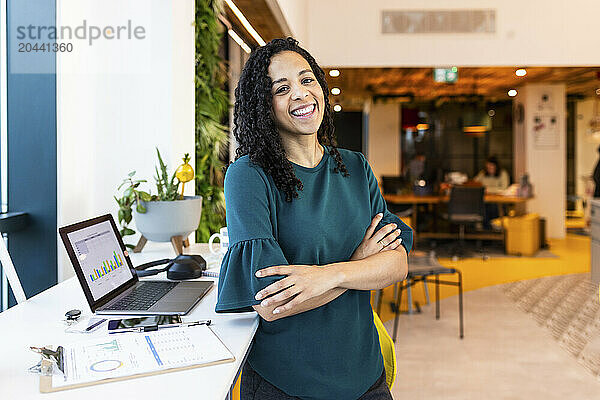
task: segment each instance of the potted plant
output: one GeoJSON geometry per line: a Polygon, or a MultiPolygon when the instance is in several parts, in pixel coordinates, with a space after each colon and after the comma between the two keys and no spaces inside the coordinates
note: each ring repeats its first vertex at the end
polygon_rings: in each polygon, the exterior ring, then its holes
{"type": "Polygon", "coordinates": [[[155,180],[158,193],[154,195],[140,189],[140,185],[148,181],[135,178],[135,171],[130,172],[121,184],[117,190],[123,189],[121,197],[115,197],[115,201],[119,204],[118,219],[120,226],[120,233],[123,238],[130,236],[136,233],[129,225],[134,217],[137,228],[142,235],[136,246],[132,244],[125,244],[136,252],[140,252],[148,240],[160,242],[171,242],[177,254],[181,254],[183,246],[188,244],[187,237],[196,230],[200,221],[202,208],[202,196],[183,196],[183,184],[194,179],[194,172],[189,163],[189,153],[184,156],[184,162],[170,177],[167,172],[167,168],[157,148],[159,166],[155,167],[156,173],[155,180]],[[182,184],[182,190],[179,194],[179,184],[182,184]]]}

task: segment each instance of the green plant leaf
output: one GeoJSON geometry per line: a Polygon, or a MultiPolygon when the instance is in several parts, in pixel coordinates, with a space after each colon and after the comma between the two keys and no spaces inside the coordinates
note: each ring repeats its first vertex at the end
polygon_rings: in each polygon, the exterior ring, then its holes
{"type": "Polygon", "coordinates": [[[223,164],[220,159],[227,159],[228,128],[222,124],[227,120],[229,105],[228,93],[223,90],[226,77],[223,60],[219,56],[219,48],[222,38],[222,32],[219,27],[218,16],[221,12],[222,2],[218,1],[200,0],[195,2],[195,13],[196,75],[195,79],[196,117],[196,153],[195,162],[196,180],[196,194],[203,196],[203,210],[200,223],[196,233],[197,241],[206,242],[212,232],[216,231],[225,224],[223,189],[223,177],[221,171],[223,164]]]}
{"type": "Polygon", "coordinates": [[[126,227],[122,229],[121,230],[120,232],[122,237],[127,236],[134,235],[135,233],[136,232],[132,229],[126,227]]]}
{"type": "Polygon", "coordinates": [[[140,213],[146,213],[146,208],[140,203],[138,203],[136,207],[136,211],[140,213]]]}
{"type": "Polygon", "coordinates": [[[127,208],[129,209],[124,210],[125,215],[124,217],[126,224],[129,224],[132,220],[132,212],[131,208],[127,208]]]}
{"type": "Polygon", "coordinates": [[[138,194],[141,200],[147,202],[152,201],[152,197],[149,193],[142,191],[138,191],[138,194]]]}
{"type": "Polygon", "coordinates": [[[136,172],[135,170],[133,171],[131,171],[128,175],[130,178],[134,176],[136,172]]]}
{"type": "Polygon", "coordinates": [[[135,246],[132,244],[125,244],[126,247],[133,250],[134,248],[135,250],[135,246]]]}

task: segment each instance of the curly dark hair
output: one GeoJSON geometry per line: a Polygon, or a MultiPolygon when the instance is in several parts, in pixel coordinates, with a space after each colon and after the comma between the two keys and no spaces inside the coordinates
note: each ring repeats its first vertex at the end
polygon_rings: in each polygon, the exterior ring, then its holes
{"type": "Polygon", "coordinates": [[[236,151],[236,160],[247,154],[252,162],[261,167],[267,174],[271,175],[277,188],[285,193],[286,201],[290,202],[299,195],[297,190],[303,190],[303,184],[295,175],[292,163],[288,160],[277,129],[272,108],[272,81],[268,74],[270,60],[274,55],[283,51],[294,51],[303,57],[309,64],[324,93],[324,117],[317,133],[318,143],[329,146],[329,153],[337,163],[333,171],[347,177],[349,174],[338,150],[334,131],[333,116],[328,97],[328,88],[323,70],[319,67],[315,60],[305,49],[301,48],[295,39],[289,37],[284,39],[275,39],[253,51],[244,67],[235,91],[234,122],[233,134],[239,145],[236,151]]]}

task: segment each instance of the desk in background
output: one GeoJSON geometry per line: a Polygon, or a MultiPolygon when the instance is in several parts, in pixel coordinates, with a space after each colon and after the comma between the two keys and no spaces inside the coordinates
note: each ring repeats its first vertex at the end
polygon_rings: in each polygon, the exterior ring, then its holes
{"type": "MultiPolygon", "coordinates": [[[[216,285],[184,320],[212,319],[211,327],[235,356],[235,362],[145,377],[46,394],[39,393],[39,376],[26,370],[40,360],[39,356],[29,350],[29,346],[58,344],[80,340],[90,337],[106,335],[106,325],[96,332],[86,335],[63,332],[66,327],[62,322],[66,311],[75,308],[81,309],[86,316],[91,314],[78,280],[74,277],[56,285],[18,305],[0,314],[0,399],[12,400],[45,399],[70,399],[103,400],[129,397],[154,399],[158,398],[181,399],[195,398],[221,400],[227,397],[249,349],[260,319],[256,313],[218,314],[214,312],[217,290],[216,285]]],[[[134,266],[155,259],[175,257],[170,243],[149,243],[142,253],[131,255],[134,266]]],[[[185,253],[206,254],[207,248],[204,243],[186,248],[185,253]]],[[[165,274],[161,272],[156,279],[166,279],[165,274]]]]}
{"type": "MultiPolygon", "coordinates": [[[[447,203],[449,200],[449,196],[441,196],[437,195],[425,196],[417,196],[413,194],[400,195],[394,194],[386,194],[383,196],[387,203],[393,204],[412,205],[411,225],[415,237],[437,239],[455,238],[457,236],[444,232],[417,232],[418,210],[418,204],[436,205],[442,203],[447,203]]],[[[511,196],[505,196],[497,194],[484,194],[484,203],[495,203],[499,205],[508,205],[515,206],[523,204],[532,198],[526,198],[511,196]]],[[[491,233],[464,234],[466,239],[495,240],[503,240],[503,233],[489,232],[491,233]]]]}

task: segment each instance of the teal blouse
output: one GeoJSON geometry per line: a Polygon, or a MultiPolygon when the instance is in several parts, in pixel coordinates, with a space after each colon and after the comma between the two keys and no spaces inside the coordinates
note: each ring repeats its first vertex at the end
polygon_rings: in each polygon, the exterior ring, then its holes
{"type": "MultiPolygon", "coordinates": [[[[255,272],[268,266],[294,264],[321,265],[349,260],[362,239],[373,217],[381,211],[385,216],[377,229],[390,222],[396,223],[401,231],[402,243],[408,252],[412,245],[412,230],[388,210],[370,166],[361,153],[338,149],[350,175],[332,172],[336,164],[325,147],[325,153],[317,167],[308,168],[294,164],[295,173],[305,187],[292,202],[285,202],[285,194],[278,190],[272,178],[246,156],[241,157],[228,168],[225,179],[226,216],[230,243],[222,263],[218,287],[217,312],[238,312],[253,311],[252,306],[261,303],[253,297],[260,290],[283,277],[279,276],[256,278],[255,272]]],[[[269,382],[290,395],[306,399],[356,399],[366,392],[383,372],[383,361],[370,303],[370,291],[349,290],[329,303],[315,309],[271,322],[261,319],[248,360],[253,369],[269,382]]]]}

